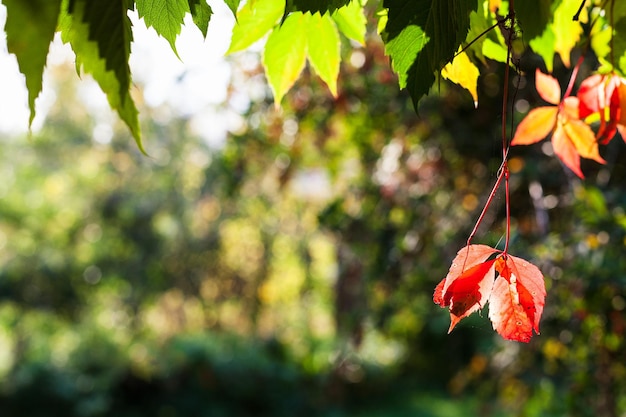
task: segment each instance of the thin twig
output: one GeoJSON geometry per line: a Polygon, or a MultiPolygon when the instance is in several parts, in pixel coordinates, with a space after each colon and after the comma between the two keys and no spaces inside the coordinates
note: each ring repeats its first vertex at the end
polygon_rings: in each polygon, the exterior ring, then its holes
{"type": "Polygon", "coordinates": [[[580,4],[579,8],[576,13],[573,17],[573,21],[578,21],[581,13],[583,9],[586,2],[586,0],[582,0],[581,4],[580,4]]]}

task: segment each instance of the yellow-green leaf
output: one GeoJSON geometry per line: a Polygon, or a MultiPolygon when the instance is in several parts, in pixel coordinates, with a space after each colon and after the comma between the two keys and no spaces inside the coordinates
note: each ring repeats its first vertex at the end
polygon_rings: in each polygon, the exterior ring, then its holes
{"type": "Polygon", "coordinates": [[[263,55],[263,63],[269,83],[275,98],[275,102],[278,106],[287,91],[292,87],[305,65],[307,50],[307,20],[301,12],[296,12],[289,15],[281,26],[275,28],[268,38],[263,55]]]}
{"type": "Polygon", "coordinates": [[[353,0],[347,5],[340,8],[331,15],[337,25],[338,29],[348,38],[353,40],[363,45],[365,44],[366,23],[367,23],[360,0],[353,0]]]}
{"type": "Polygon", "coordinates": [[[581,23],[588,23],[588,16],[587,9],[583,8],[579,22],[572,19],[580,4],[579,2],[566,1],[562,1],[554,11],[552,23],[547,26],[541,36],[531,40],[530,43],[531,48],[544,59],[548,72],[552,72],[554,55],[558,52],[563,63],[568,67],[570,66],[570,53],[579,40],[583,30],[581,23]]]}
{"type": "Polygon", "coordinates": [[[337,96],[337,81],[340,65],[340,38],[336,27],[331,17],[327,14],[323,15],[317,14],[311,15],[306,13],[305,17],[307,21],[306,25],[308,34],[308,55],[311,65],[319,76],[328,86],[333,96],[337,96]]]}
{"type": "Polygon", "coordinates": [[[275,25],[282,16],[284,12],[285,6],[284,2],[273,0],[257,0],[255,1],[248,1],[237,13],[237,22],[233,28],[231,43],[229,48],[226,54],[232,53],[246,49],[267,34],[275,25]]]}
{"type": "Polygon", "coordinates": [[[478,101],[477,90],[477,82],[479,75],[479,70],[470,60],[466,53],[464,52],[455,57],[453,61],[444,67],[441,73],[443,77],[459,85],[469,91],[473,98],[476,106],[478,101]]]}

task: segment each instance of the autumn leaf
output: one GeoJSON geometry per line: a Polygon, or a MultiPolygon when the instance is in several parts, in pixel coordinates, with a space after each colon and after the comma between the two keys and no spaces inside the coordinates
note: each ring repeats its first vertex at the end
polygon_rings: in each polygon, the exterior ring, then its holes
{"type": "Polygon", "coordinates": [[[595,136],[601,143],[605,144],[614,138],[617,131],[626,142],[626,80],[616,74],[604,74],[606,75],[595,74],[585,79],[580,86],[577,95],[579,99],[579,111],[581,119],[596,120],[600,120],[600,126],[595,136]]]}
{"type": "Polygon", "coordinates": [[[484,307],[489,297],[493,283],[493,266],[495,259],[489,259],[493,255],[500,252],[486,245],[471,245],[465,247],[458,252],[447,275],[440,283],[435,290],[433,301],[442,307],[449,307],[451,319],[450,327],[448,332],[451,332],[458,322],[463,318],[484,307]]]}
{"type": "Polygon", "coordinates": [[[529,145],[541,141],[552,132],[552,143],[554,151],[558,158],[580,178],[584,178],[580,165],[580,157],[591,159],[603,164],[604,160],[599,153],[597,140],[590,126],[581,120],[579,98],[571,96],[560,100],[561,90],[557,80],[553,77],[536,70],[536,88],[540,96],[546,101],[557,106],[543,106],[531,110],[518,126],[511,145],[529,145]]]}
{"type": "Polygon", "coordinates": [[[543,276],[538,268],[530,263],[520,258],[507,254],[498,258],[495,263],[495,269],[498,275],[493,284],[492,291],[489,301],[490,305],[489,316],[495,330],[505,339],[525,342],[529,342],[534,332],[539,334],[539,323],[544,307],[546,294],[543,276]]]}
{"type": "Polygon", "coordinates": [[[490,305],[489,316],[494,328],[503,338],[528,343],[534,332],[539,334],[539,323],[543,310],[546,294],[543,276],[537,267],[522,259],[484,245],[470,245],[461,249],[457,254],[446,277],[437,285],[433,298],[434,302],[442,307],[449,309],[451,322],[448,332],[451,332],[459,321],[485,306],[488,301],[490,305]]]}
{"type": "Polygon", "coordinates": [[[477,85],[477,81],[479,77],[479,70],[470,60],[466,53],[463,52],[458,55],[442,69],[441,74],[443,77],[459,85],[467,90],[471,94],[474,101],[474,105],[477,106],[478,102],[477,85]]]}
{"type": "Polygon", "coordinates": [[[556,105],[558,105],[561,100],[561,89],[559,84],[557,80],[553,77],[549,75],[543,73],[537,69],[535,76],[535,82],[537,91],[541,97],[543,99],[549,103],[556,105]]]}

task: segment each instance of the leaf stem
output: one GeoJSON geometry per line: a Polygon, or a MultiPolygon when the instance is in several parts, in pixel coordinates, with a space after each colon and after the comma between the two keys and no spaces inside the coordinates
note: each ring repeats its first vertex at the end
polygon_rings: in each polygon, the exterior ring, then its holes
{"type": "Polygon", "coordinates": [[[615,70],[614,53],[614,36],[615,32],[614,19],[614,8],[615,0],[609,0],[611,1],[610,8],[610,24],[611,28],[610,49],[610,60],[612,67],[613,72],[615,70]]]}
{"type": "Polygon", "coordinates": [[[467,240],[466,245],[469,246],[485,216],[488,209],[491,203],[504,178],[505,183],[506,229],[505,247],[503,252],[506,256],[510,238],[510,205],[508,155],[509,148],[506,129],[507,125],[507,110],[510,74],[510,69],[512,50],[512,42],[515,36],[514,29],[515,22],[514,1],[510,0],[509,7],[509,14],[499,24],[509,21],[512,28],[508,31],[507,48],[507,59],[505,69],[503,94],[502,105],[502,129],[501,133],[502,141],[502,163],[498,171],[497,179],[479,216],[467,240]]]}
{"type": "Polygon", "coordinates": [[[505,199],[506,221],[506,226],[505,245],[503,253],[506,256],[508,250],[510,238],[510,227],[511,223],[510,216],[510,193],[509,180],[508,157],[509,146],[507,136],[508,92],[509,94],[510,69],[512,50],[512,42],[514,35],[515,16],[514,1],[510,0],[509,7],[509,13],[508,18],[511,23],[511,29],[509,33],[509,38],[507,44],[507,57],[505,69],[502,105],[502,123],[501,127],[502,143],[502,163],[500,175],[504,177],[505,185],[505,199]]]}
{"type": "Polygon", "coordinates": [[[467,240],[466,245],[469,246],[477,231],[477,230],[485,216],[488,209],[491,204],[496,193],[504,177],[504,171],[502,165],[498,171],[498,175],[495,183],[488,197],[484,207],[476,222],[474,227],[467,240]]]}
{"type": "Polygon", "coordinates": [[[582,53],[579,57],[577,62],[575,66],[572,71],[568,85],[564,95],[563,98],[564,99],[570,95],[574,85],[577,75],[578,72],[584,60],[585,55],[582,53]]]}

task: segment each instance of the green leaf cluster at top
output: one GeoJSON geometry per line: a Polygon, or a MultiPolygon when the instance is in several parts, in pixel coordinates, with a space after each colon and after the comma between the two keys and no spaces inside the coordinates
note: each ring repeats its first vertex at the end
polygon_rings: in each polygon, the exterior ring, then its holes
{"type": "MultiPolygon", "coordinates": [[[[408,90],[415,105],[431,88],[446,65],[451,64],[444,77],[469,89],[475,88],[480,66],[489,59],[507,63],[510,45],[516,58],[529,48],[543,59],[549,73],[559,56],[561,64],[569,66],[573,47],[591,48],[600,61],[600,72],[626,72],[626,2],[615,0],[587,0],[578,20],[572,20],[581,1],[547,0],[527,0],[515,3],[514,20],[507,0],[379,0],[378,26],[393,68],[398,76],[400,87],[408,90]],[[456,63],[451,63],[461,50],[466,54],[456,63]]],[[[25,75],[31,123],[35,113],[35,101],[42,88],[42,76],[50,43],[56,31],[60,31],[63,41],[70,44],[76,55],[77,69],[92,75],[106,95],[111,106],[128,126],[139,147],[143,150],[136,106],[130,93],[132,78],[128,63],[133,36],[128,11],[135,9],[147,27],[151,27],[168,42],[176,55],[176,41],[186,16],[191,15],[193,22],[206,38],[213,11],[206,0],[1,0],[7,10],[6,33],[8,50],[15,55],[21,72],[25,75]]],[[[334,95],[338,94],[337,80],[341,61],[340,34],[357,43],[364,44],[369,5],[363,0],[222,0],[236,18],[228,54],[242,51],[264,38],[263,63],[276,103],[280,103],[308,62],[334,95]]]]}
{"type": "Polygon", "coordinates": [[[435,73],[440,71],[451,60],[461,44],[466,38],[470,25],[470,13],[476,10],[478,3],[474,0],[383,0],[383,7],[387,9],[387,22],[382,35],[386,45],[386,53],[391,57],[393,69],[398,73],[400,86],[408,89],[416,106],[419,99],[428,92],[435,80],[435,73]]]}
{"type": "MultiPolygon", "coordinates": [[[[330,5],[325,10],[336,10],[332,13],[317,13],[296,11],[289,13],[283,5],[273,0],[255,0],[244,5],[237,13],[237,24],[234,28],[228,54],[244,50],[261,39],[269,33],[263,55],[263,63],[276,103],[280,103],[286,93],[298,78],[306,63],[307,59],[319,76],[327,85],[333,95],[337,95],[337,80],[341,63],[339,30],[347,37],[361,43],[365,42],[365,29],[366,21],[359,1],[354,1],[339,9],[330,5]]],[[[296,2],[299,8],[303,8],[306,2],[296,2]]]]}

